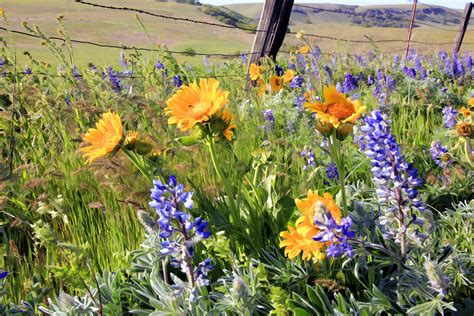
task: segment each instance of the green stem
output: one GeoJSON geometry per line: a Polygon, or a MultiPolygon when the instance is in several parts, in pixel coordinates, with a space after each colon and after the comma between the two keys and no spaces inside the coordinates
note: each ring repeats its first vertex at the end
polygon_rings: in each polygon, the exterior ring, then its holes
{"type": "Polygon", "coordinates": [[[348,214],[347,200],[345,186],[345,170],[343,164],[341,152],[341,145],[339,141],[335,139],[334,134],[331,140],[330,138],[329,141],[331,148],[332,158],[336,164],[339,176],[339,181],[342,198],[343,208],[343,216],[347,216],[348,214]]]}
{"type": "Polygon", "coordinates": [[[230,186],[217,163],[217,160],[215,150],[215,142],[213,136],[209,135],[206,139],[206,144],[209,150],[210,155],[213,166],[217,174],[219,179],[223,185],[226,192],[228,198],[231,215],[234,221],[241,223],[239,210],[235,202],[234,197],[231,186],[230,186]]]}

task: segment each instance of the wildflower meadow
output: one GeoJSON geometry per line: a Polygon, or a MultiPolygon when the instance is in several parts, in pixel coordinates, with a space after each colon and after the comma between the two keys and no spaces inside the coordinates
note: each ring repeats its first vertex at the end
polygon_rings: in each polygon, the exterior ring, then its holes
{"type": "Polygon", "coordinates": [[[441,50],[411,50],[407,56],[375,50],[359,55],[343,50],[322,54],[317,41],[298,32],[299,46],[273,60],[267,57],[249,65],[249,55],[223,60],[206,60],[197,63],[179,62],[165,49],[158,49],[145,56],[138,50],[125,50],[115,57],[114,67],[90,64],[81,68],[74,63],[74,50],[64,29],[64,46],[45,38],[43,45],[56,57],[55,65],[30,58],[27,67],[17,65],[17,51],[4,37],[0,51],[0,142],[1,146],[0,219],[0,315],[125,315],[474,315],[473,266],[474,155],[473,146],[474,69],[470,52],[451,53],[441,50]]]}

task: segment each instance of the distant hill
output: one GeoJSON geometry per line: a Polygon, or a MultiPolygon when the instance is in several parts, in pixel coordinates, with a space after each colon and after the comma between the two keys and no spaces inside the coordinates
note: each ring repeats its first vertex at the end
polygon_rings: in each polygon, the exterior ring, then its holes
{"type": "MultiPolygon", "coordinates": [[[[335,21],[346,24],[358,25],[366,27],[377,27],[406,28],[409,22],[411,11],[411,5],[375,6],[342,5],[334,4],[309,4],[299,5],[295,4],[293,10],[290,23],[305,23],[310,24],[320,21],[335,21]]],[[[431,25],[458,26],[460,21],[462,11],[438,6],[419,5],[417,10],[415,27],[419,27],[426,24],[431,25]]],[[[235,4],[226,6],[226,7],[250,18],[257,20],[260,16],[262,4],[235,4]]]]}

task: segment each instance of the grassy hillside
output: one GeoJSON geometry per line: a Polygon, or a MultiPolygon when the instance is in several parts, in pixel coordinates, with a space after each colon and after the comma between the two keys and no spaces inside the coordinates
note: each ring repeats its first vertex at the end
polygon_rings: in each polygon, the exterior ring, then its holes
{"type": "MultiPolygon", "coordinates": [[[[64,15],[64,23],[71,38],[116,45],[124,44],[131,46],[155,48],[159,44],[174,50],[181,51],[193,48],[196,52],[233,54],[239,51],[250,51],[254,35],[247,32],[179,21],[168,20],[142,15],[140,17],[149,35],[149,39],[132,12],[108,10],[81,5],[72,0],[3,0],[1,4],[13,29],[24,30],[21,22],[26,22],[31,26],[37,26],[47,35],[57,35],[57,24],[56,17],[60,14],[64,15]]],[[[404,24],[388,22],[408,17],[409,6],[376,6],[364,7],[326,4],[305,7],[295,6],[289,28],[294,31],[303,30],[307,32],[350,39],[406,39],[406,30],[399,28],[404,24]],[[362,18],[350,15],[324,11],[320,9],[348,11],[363,15],[362,18]],[[377,15],[377,19],[370,19],[369,15],[377,15]]],[[[118,0],[101,0],[96,2],[107,5],[128,6],[170,16],[181,17],[211,22],[251,26],[257,24],[262,4],[239,4],[219,8],[180,3],[174,1],[138,0],[134,1],[118,0]]],[[[425,13],[428,8],[421,5],[419,11],[418,18],[423,19],[423,24],[419,24],[414,33],[413,38],[420,41],[439,42],[452,42],[456,34],[459,11],[440,8],[445,14],[434,12],[425,13]],[[441,26],[447,30],[432,27],[427,24],[432,24],[437,27],[441,26]],[[438,18],[441,24],[433,24],[438,18]]],[[[22,67],[29,62],[22,52],[30,51],[34,59],[55,63],[52,53],[42,47],[40,40],[17,35],[12,35],[0,30],[0,36],[15,44],[19,57],[19,62],[22,67]]],[[[101,48],[87,45],[74,44],[74,62],[79,65],[84,65],[91,61],[98,64],[117,64],[120,49],[101,48]]],[[[326,40],[317,42],[325,52],[350,48],[352,52],[364,52],[375,47],[370,44],[352,44],[326,40]]],[[[377,47],[384,52],[403,48],[403,43],[382,43],[377,47]]],[[[180,61],[189,61],[201,63],[203,57],[177,56],[180,61]]],[[[297,43],[292,36],[288,36],[284,45],[286,49],[293,47],[297,43]]],[[[466,35],[465,42],[474,42],[474,33],[470,32],[466,35]]],[[[451,49],[451,45],[439,45],[429,49],[451,49]]],[[[0,25],[6,27],[2,20],[0,25]]],[[[465,49],[474,47],[466,45],[465,49]]]]}
{"type": "MultiPolygon", "coordinates": [[[[171,49],[180,51],[192,47],[195,51],[209,53],[216,52],[229,53],[249,49],[253,39],[253,35],[245,32],[218,28],[202,25],[156,18],[144,15],[139,15],[151,38],[151,43],[135,17],[135,13],[131,12],[109,10],[81,5],[72,0],[4,0],[0,5],[4,10],[13,29],[24,30],[21,24],[25,21],[32,26],[37,25],[47,35],[57,36],[56,31],[57,27],[56,18],[59,14],[64,15],[64,23],[72,38],[116,45],[125,44],[140,47],[154,47],[158,44],[165,45],[171,49]]],[[[128,6],[170,16],[176,16],[217,23],[221,23],[213,17],[202,12],[200,6],[169,2],[159,2],[152,0],[123,1],[117,0],[101,0],[97,3],[119,6],[128,6]]],[[[100,64],[117,63],[120,49],[99,48],[86,45],[74,45],[76,64],[85,64],[90,61],[100,64]]],[[[30,51],[34,57],[43,60],[52,60],[52,55],[41,46],[40,40],[16,35],[12,39],[20,54],[24,51],[30,51]]],[[[0,36],[8,39],[9,35],[0,30],[0,36]]],[[[202,60],[202,57],[196,57],[195,60],[202,60]]],[[[0,25],[5,27],[5,23],[1,21],[0,25]]],[[[190,58],[185,56],[181,60],[190,58]]],[[[22,57],[22,63],[26,60],[22,57]]]]}
{"type": "MultiPolygon", "coordinates": [[[[352,5],[324,4],[304,4],[304,6],[294,5],[289,27],[293,31],[303,30],[307,33],[312,33],[324,36],[333,36],[339,38],[365,40],[369,38],[376,40],[398,39],[406,40],[406,29],[411,10],[411,5],[360,6],[352,5]]],[[[444,43],[454,41],[462,11],[441,7],[419,5],[417,10],[416,27],[413,33],[413,40],[424,42],[444,43]]],[[[353,51],[364,51],[375,48],[370,44],[350,44],[327,40],[318,40],[318,44],[322,47],[322,51],[331,51],[337,49],[349,49],[353,51]]],[[[258,4],[234,4],[226,7],[251,18],[259,19],[262,6],[258,4]]],[[[404,48],[404,43],[380,43],[376,46],[383,51],[390,51],[404,48]]],[[[430,46],[422,45],[413,45],[417,48],[434,50],[443,49],[449,50],[452,48],[452,44],[430,46]]],[[[474,32],[467,32],[463,43],[474,43],[474,32]]],[[[285,47],[290,47],[294,42],[292,38],[287,38],[285,47]]],[[[471,50],[474,46],[466,44],[462,49],[471,50]]]]}

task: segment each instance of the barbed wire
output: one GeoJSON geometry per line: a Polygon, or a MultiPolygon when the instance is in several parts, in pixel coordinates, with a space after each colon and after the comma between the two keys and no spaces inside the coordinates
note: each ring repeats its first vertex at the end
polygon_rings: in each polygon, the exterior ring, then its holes
{"type": "MultiPolygon", "coordinates": [[[[91,45],[104,48],[114,48],[126,50],[133,50],[146,51],[159,52],[161,49],[156,49],[144,47],[140,47],[125,45],[121,45],[107,44],[95,42],[84,40],[70,39],[71,43],[84,44],[91,45]]],[[[200,52],[178,51],[173,50],[163,49],[164,52],[191,56],[196,55],[196,56],[219,57],[238,57],[242,55],[248,55],[259,54],[262,52],[253,52],[231,53],[210,53],[200,52]]],[[[2,30],[13,33],[40,39],[44,39],[43,37],[38,35],[29,33],[27,32],[9,29],[0,26],[0,30],[2,30]]],[[[67,40],[61,37],[53,36],[48,36],[48,39],[61,41],[65,42],[67,40]]],[[[289,53],[289,51],[279,51],[282,53],[289,53]]]]}
{"type": "MultiPolygon", "coordinates": [[[[78,3],[90,6],[114,10],[138,12],[139,13],[165,19],[177,20],[199,24],[211,25],[215,27],[223,27],[229,29],[236,29],[251,32],[257,32],[274,33],[275,31],[262,30],[222,24],[186,18],[176,17],[160,14],[156,14],[145,10],[126,7],[119,7],[107,5],[103,5],[82,0],[74,0],[78,3]]],[[[370,40],[363,40],[345,39],[331,36],[309,33],[305,33],[305,37],[310,37],[338,41],[342,42],[359,43],[369,44],[372,43],[406,43],[409,41],[405,39],[392,39],[370,40]]],[[[451,45],[455,42],[433,42],[413,41],[410,43],[424,45],[451,45]]],[[[299,33],[290,31],[286,33],[289,34],[295,35],[299,33]]],[[[473,45],[474,43],[462,43],[468,45],[473,45]]]]}
{"type": "MultiPolygon", "coordinates": [[[[91,45],[104,48],[113,48],[127,50],[150,51],[158,52],[162,51],[166,53],[187,55],[190,56],[194,55],[198,56],[213,57],[232,57],[232,58],[251,55],[256,54],[260,54],[263,52],[244,52],[237,54],[211,53],[196,52],[176,51],[164,49],[162,50],[143,47],[137,47],[133,46],[121,45],[106,44],[83,40],[69,39],[73,43],[91,45]]],[[[0,26],[0,30],[6,31],[21,35],[40,39],[44,40],[43,37],[38,35],[16,30],[11,30],[0,26]]],[[[54,36],[50,37],[46,37],[51,40],[57,40],[65,42],[66,40],[63,38],[54,36]]],[[[389,54],[397,52],[404,50],[405,49],[397,49],[391,51],[379,52],[382,54],[389,54]]],[[[280,50],[279,53],[290,54],[292,51],[280,50]]],[[[323,55],[332,55],[334,52],[319,52],[323,55]]],[[[358,56],[367,55],[368,54],[359,54],[346,54],[351,56],[360,55],[358,56]]]]}

